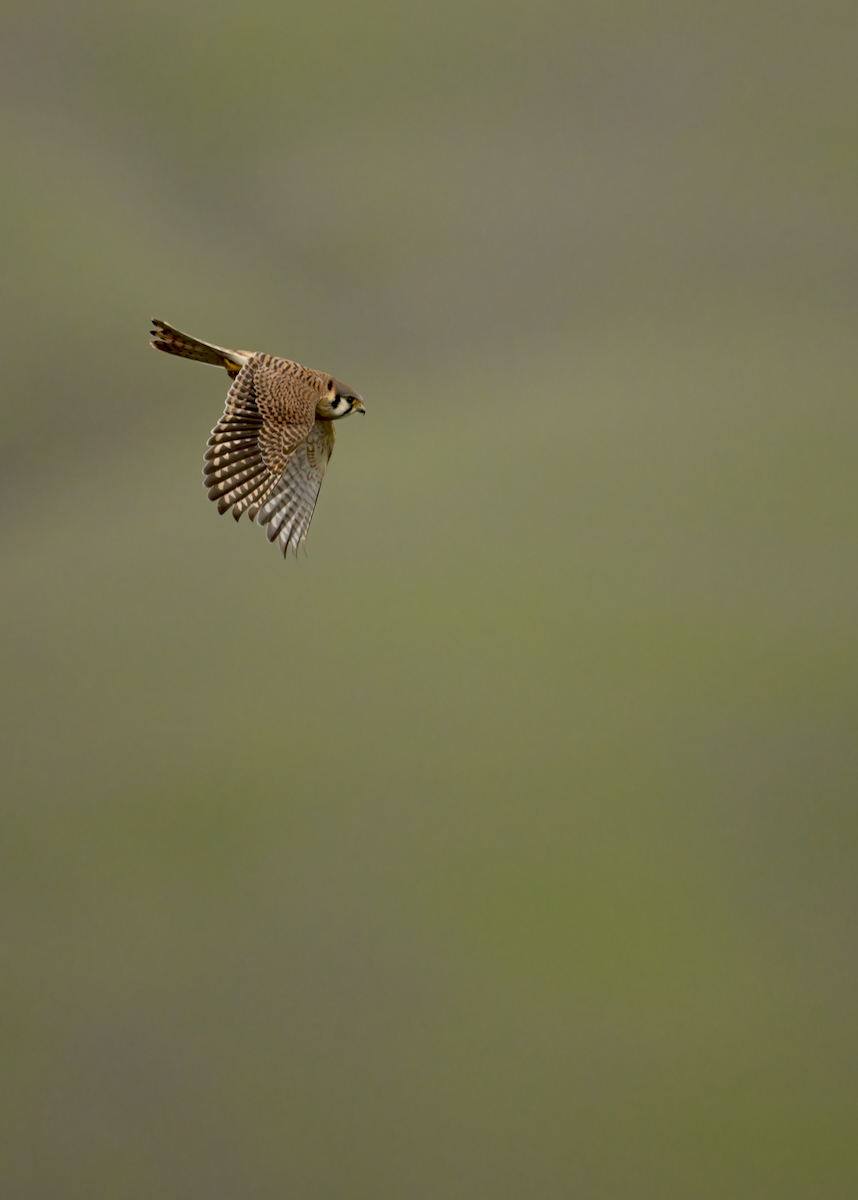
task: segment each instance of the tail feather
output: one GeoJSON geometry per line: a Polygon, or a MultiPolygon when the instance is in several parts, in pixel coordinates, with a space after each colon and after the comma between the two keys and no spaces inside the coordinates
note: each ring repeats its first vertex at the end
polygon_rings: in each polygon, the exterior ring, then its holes
{"type": "Polygon", "coordinates": [[[253,352],[237,351],[210,344],[183,333],[159,319],[153,318],[150,336],[150,344],[158,350],[226,369],[231,378],[235,378],[241,369],[253,356],[253,352]]]}

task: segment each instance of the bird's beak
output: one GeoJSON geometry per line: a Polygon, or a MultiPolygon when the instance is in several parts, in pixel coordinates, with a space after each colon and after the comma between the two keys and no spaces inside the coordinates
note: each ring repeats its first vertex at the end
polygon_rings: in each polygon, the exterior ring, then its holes
{"type": "Polygon", "coordinates": [[[355,398],[353,406],[353,410],[364,414],[367,412],[360,398],[355,398]]]}

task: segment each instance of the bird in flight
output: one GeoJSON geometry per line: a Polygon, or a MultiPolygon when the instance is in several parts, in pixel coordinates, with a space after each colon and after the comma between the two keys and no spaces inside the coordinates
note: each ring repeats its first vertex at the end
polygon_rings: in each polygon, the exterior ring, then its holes
{"type": "Polygon", "coordinates": [[[333,422],[355,412],[366,412],[359,394],[329,375],[268,354],[226,349],[186,335],[162,321],[153,318],[149,344],[161,351],[226,369],[233,382],[226,399],[224,413],[209,437],[203,471],[209,499],[217,502],[219,514],[231,509],[236,522],[245,513],[266,529],[268,541],[278,541],[284,556],[304,544],[335,438],[333,422]]]}

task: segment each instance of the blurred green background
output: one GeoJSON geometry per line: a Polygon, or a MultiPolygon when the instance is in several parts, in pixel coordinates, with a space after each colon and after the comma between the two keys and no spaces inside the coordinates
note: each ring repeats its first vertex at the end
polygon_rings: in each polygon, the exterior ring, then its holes
{"type": "Polygon", "coordinates": [[[858,236],[858,11],[853,4],[378,0],[7,3],[2,12],[2,693],[2,1192],[17,1198],[332,1198],[686,1200],[858,1196],[858,966],[855,409],[858,236]],[[368,417],[343,424],[303,559],[284,563],[259,529],[220,518],[201,487],[202,451],[229,384],[224,374],[152,353],[146,339],[152,314],[213,342],[282,354],[338,375],[364,394],[368,417]]]}

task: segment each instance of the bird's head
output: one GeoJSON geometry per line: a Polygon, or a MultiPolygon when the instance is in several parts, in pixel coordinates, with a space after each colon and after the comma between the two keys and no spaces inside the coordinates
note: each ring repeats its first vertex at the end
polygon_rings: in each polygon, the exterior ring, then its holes
{"type": "Polygon", "coordinates": [[[365,412],[361,396],[346,385],[328,375],[320,375],[321,389],[321,397],[316,406],[316,414],[319,419],[326,420],[336,420],[348,416],[352,411],[365,412]]]}

